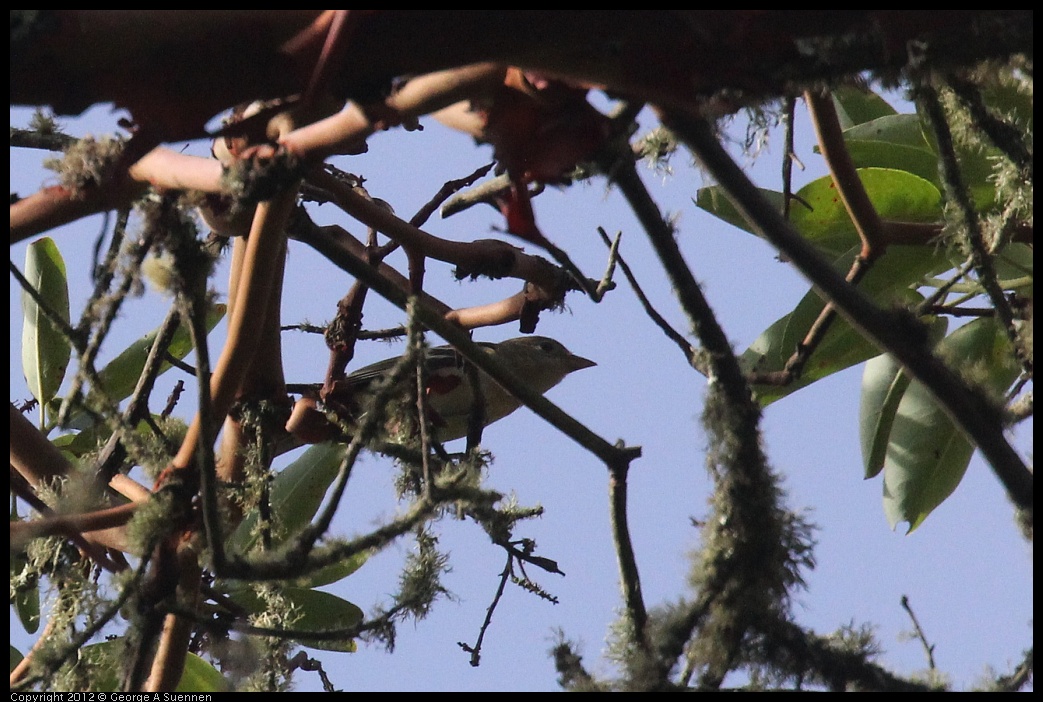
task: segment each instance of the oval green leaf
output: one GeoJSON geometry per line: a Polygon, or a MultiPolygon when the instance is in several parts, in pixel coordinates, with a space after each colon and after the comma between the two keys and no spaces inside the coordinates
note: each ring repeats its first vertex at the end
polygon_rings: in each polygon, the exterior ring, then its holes
{"type": "MultiPolygon", "coordinates": [[[[101,384],[112,401],[120,401],[130,396],[136,386],[153,344],[160,330],[157,328],[135,341],[102,369],[98,375],[101,384]]],[[[177,359],[184,359],[192,350],[192,341],[186,320],[182,319],[167,350],[169,355],[177,359]]],[[[226,304],[213,304],[206,314],[206,328],[211,331],[225,315],[226,304]]],[[[173,366],[168,362],[163,362],[159,372],[163,374],[173,366]]]]}
{"type": "MultiPolygon", "coordinates": [[[[911,379],[889,354],[882,354],[867,361],[864,368],[859,413],[860,440],[864,465],[864,477],[868,479],[876,476],[883,468],[891,431],[900,402],[909,386],[911,379]]],[[[948,318],[936,317],[930,327],[931,339],[935,342],[942,338],[947,328],[948,318]]]]}
{"type": "MultiPolygon", "coordinates": [[[[909,533],[920,526],[929,514],[950,495],[962,479],[973,452],[973,446],[923,386],[914,380],[903,395],[893,420],[883,468],[883,499],[885,516],[893,529],[901,522],[909,523],[909,533]]],[[[980,318],[961,327],[940,342],[937,348],[939,355],[987,391],[1001,395],[1019,375],[1020,368],[1013,356],[1009,340],[999,322],[991,318],[980,318]]]]}
{"type": "Polygon", "coordinates": [[[846,129],[858,124],[896,113],[895,109],[876,93],[853,86],[843,86],[832,91],[832,97],[842,128],[846,129]]]}
{"type": "Polygon", "coordinates": [[[232,690],[229,682],[212,664],[192,653],[188,653],[181,679],[176,689],[177,693],[200,692],[227,692],[232,690]]]}
{"type": "Polygon", "coordinates": [[[905,171],[924,179],[939,187],[938,164],[937,157],[926,145],[922,148],[870,140],[847,140],[846,145],[853,162],[857,168],[882,168],[905,171]]]}
{"type": "Polygon", "coordinates": [[[871,141],[909,147],[928,151],[933,154],[931,147],[924,135],[920,118],[916,113],[909,114],[892,114],[879,117],[844,130],[843,134],[845,141],[871,141]]]}
{"type": "MultiPolygon", "coordinates": [[[[949,268],[951,264],[941,252],[925,247],[892,246],[865,277],[859,287],[876,303],[885,307],[915,305],[924,299],[913,288],[927,275],[949,268]]],[[[755,384],[754,389],[763,407],[817,380],[865,361],[879,354],[879,349],[865,339],[843,318],[837,317],[806,363],[800,378],[785,386],[755,384]]],[[[791,313],[779,319],[761,334],[739,358],[745,370],[764,373],[781,371],[802,342],[825,306],[819,294],[813,290],[808,292],[791,313]]],[[[849,268],[860,247],[854,247],[833,263],[842,270],[849,268]]]]}
{"type": "MultiPolygon", "coordinates": [[[[16,591],[12,586],[13,594],[11,600],[19,620],[27,633],[32,634],[38,630],[40,622],[40,594],[38,582],[30,585],[25,584],[16,591]]],[[[27,557],[24,551],[11,549],[9,558],[10,578],[12,584],[16,577],[20,576],[26,567],[28,562],[27,557]]]]}
{"type": "MultiPolygon", "coordinates": [[[[793,227],[825,255],[834,260],[859,243],[857,232],[834,186],[832,177],[826,176],[809,183],[796,193],[805,204],[793,201],[790,212],[790,221],[793,227]]],[[[880,216],[886,220],[922,223],[941,221],[941,194],[937,186],[927,179],[906,170],[873,167],[860,169],[858,173],[870,199],[880,216]]],[[[719,186],[700,188],[694,201],[697,206],[744,231],[758,235],[745,220],[719,186]]],[[[781,212],[783,197],[779,192],[761,189],[761,194],[781,212]]]]}
{"type": "Polygon", "coordinates": [[[1004,248],[994,260],[995,269],[1000,285],[1005,289],[1015,289],[1030,297],[1034,267],[1033,252],[1032,247],[1022,243],[1013,243],[1004,248]]]}
{"type": "MultiPolygon", "coordinates": [[[[346,453],[346,445],[326,442],[311,446],[298,458],[275,476],[270,493],[270,507],[273,521],[272,528],[272,544],[282,543],[310,523],[320,507],[328,489],[336,477],[346,453]]],[[[241,552],[248,552],[258,541],[256,533],[259,517],[256,510],[246,516],[228,542],[231,547],[241,552]]]]}
{"type": "MultiPolygon", "coordinates": [[[[696,197],[692,200],[698,207],[744,231],[759,236],[735,207],[730,199],[723,189],[718,186],[711,186],[698,189],[696,197]]],[[[783,196],[781,192],[765,189],[759,189],[760,194],[780,213],[783,209],[783,196]]]]}
{"type": "MultiPolygon", "coordinates": [[[[41,426],[43,426],[43,408],[56,395],[65,375],[71,355],[71,346],[68,340],[48,318],[34,299],[23,289],[22,294],[23,324],[22,341],[22,368],[29,390],[41,404],[41,426]]],[[[68,324],[70,317],[69,296],[65,264],[60,252],[52,239],[44,237],[28,245],[26,252],[24,276],[37,291],[48,308],[68,324]]]]}
{"type": "MultiPolygon", "coordinates": [[[[883,168],[867,168],[857,171],[870,200],[882,219],[918,223],[936,222],[941,220],[941,193],[935,185],[927,180],[906,171],[883,168]]],[[[830,175],[810,182],[797,193],[811,208],[795,204],[791,210],[791,224],[806,238],[830,258],[836,258],[858,243],[857,233],[830,175]]]]}
{"type": "MultiPolygon", "coordinates": [[[[117,692],[120,688],[119,674],[126,651],[126,641],[122,637],[84,646],[79,655],[80,664],[84,666],[90,675],[92,692],[117,692]]],[[[231,690],[231,686],[225,677],[209,663],[193,653],[187,653],[184,671],[176,689],[177,693],[192,692],[223,692],[231,690]]]]}
{"type": "MultiPolygon", "coordinates": [[[[302,632],[321,632],[342,630],[354,627],[363,620],[363,611],[354,604],[329,593],[307,588],[287,587],[279,588],[277,596],[292,609],[295,619],[287,629],[302,632]]],[[[320,640],[297,636],[292,639],[307,647],[323,650],[346,652],[353,652],[358,648],[353,638],[328,640],[320,640]]],[[[246,588],[229,593],[229,597],[238,605],[253,613],[267,612],[268,608],[263,598],[251,589],[246,588]]]]}

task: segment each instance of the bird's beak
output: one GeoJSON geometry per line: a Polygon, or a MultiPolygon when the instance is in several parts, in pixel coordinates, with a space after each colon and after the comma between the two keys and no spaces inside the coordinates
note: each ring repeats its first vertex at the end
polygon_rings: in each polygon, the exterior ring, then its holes
{"type": "Polygon", "coordinates": [[[570,372],[586,368],[592,367],[597,365],[594,361],[572,354],[569,359],[570,367],[570,372]]]}

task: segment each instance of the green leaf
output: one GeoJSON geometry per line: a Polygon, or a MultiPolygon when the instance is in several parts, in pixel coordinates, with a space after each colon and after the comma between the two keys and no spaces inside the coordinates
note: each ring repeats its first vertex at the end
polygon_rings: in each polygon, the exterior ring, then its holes
{"type": "MultiPolygon", "coordinates": [[[[836,191],[831,178],[825,176],[800,189],[799,194],[813,209],[797,204],[791,210],[791,222],[797,230],[833,261],[836,268],[846,273],[861,247],[856,230],[836,191]]],[[[915,301],[909,294],[909,288],[917,286],[925,276],[949,269],[952,265],[944,250],[926,246],[891,246],[883,257],[877,260],[860,284],[859,288],[882,307],[915,301]]],[[[883,218],[911,222],[931,222],[940,217],[940,193],[933,184],[908,172],[888,169],[870,168],[858,172],[874,206],[883,218]]],[[[880,351],[863,338],[844,319],[836,319],[806,364],[800,378],[786,386],[759,385],[755,387],[760,403],[765,406],[819,379],[876,356],[880,351]]],[[[740,359],[747,370],[765,373],[782,371],[825,305],[817,292],[809,291],[791,313],[776,321],[755,340],[740,359]]]]}
{"type": "MultiPolygon", "coordinates": [[[[318,512],[329,488],[335,479],[346,454],[346,445],[327,442],[311,446],[296,460],[276,475],[273,481],[269,499],[272,522],[272,545],[278,547],[309,524],[318,512]]],[[[336,582],[352,574],[368,560],[369,553],[361,553],[311,572],[303,574],[293,582],[300,587],[316,587],[336,582]]],[[[229,549],[245,554],[257,546],[260,514],[255,510],[248,513],[228,540],[229,549]]],[[[238,587],[234,582],[226,587],[238,587]]]]}
{"type": "MultiPolygon", "coordinates": [[[[22,368],[29,390],[41,405],[41,426],[43,426],[43,407],[55,396],[65,376],[71,354],[70,343],[46,316],[35,300],[23,289],[22,294],[23,323],[22,342],[22,368]]],[[[37,291],[47,307],[67,323],[70,318],[70,306],[65,264],[60,252],[52,239],[44,237],[27,246],[24,276],[37,291]]]]}
{"type": "MultiPolygon", "coordinates": [[[[885,515],[893,529],[900,522],[908,522],[910,533],[921,525],[928,515],[952,493],[963,477],[973,452],[973,446],[923,386],[914,380],[904,393],[895,412],[883,465],[883,503],[885,515]]],[[[1020,372],[1008,339],[1000,323],[991,318],[980,318],[960,327],[937,345],[938,355],[986,390],[999,396],[1006,391],[1020,372]]]]}
{"type": "Polygon", "coordinates": [[[833,91],[832,96],[842,128],[846,128],[885,116],[895,114],[895,109],[876,93],[851,86],[843,86],[833,91]]]}
{"type": "Polygon", "coordinates": [[[308,588],[320,587],[339,581],[355,572],[368,560],[370,552],[360,553],[301,576],[293,581],[295,585],[308,588]]]}
{"type": "MultiPolygon", "coordinates": [[[[856,168],[882,168],[905,171],[921,177],[940,188],[938,169],[938,157],[924,136],[921,119],[915,114],[889,114],[854,126],[844,131],[845,145],[856,168]]],[[[816,154],[819,149],[815,147],[816,154]]]]}
{"type": "MultiPolygon", "coordinates": [[[[793,201],[790,212],[790,221],[794,228],[823,253],[832,259],[838,258],[859,242],[856,230],[841,200],[829,175],[809,183],[798,191],[797,195],[806,205],[793,201]]],[[[905,170],[876,167],[860,169],[858,173],[872,203],[882,219],[920,223],[941,221],[941,194],[937,186],[928,180],[905,170]]],[[[749,225],[718,186],[700,188],[694,201],[700,208],[741,229],[759,236],[749,225]]],[[[781,212],[783,198],[782,193],[761,189],[761,194],[781,212]]]]}
{"type": "MultiPolygon", "coordinates": [[[[40,593],[38,583],[34,582],[13,592],[11,602],[22,625],[27,633],[32,634],[38,630],[40,622],[40,593]]],[[[11,549],[9,558],[10,576],[11,581],[22,574],[28,563],[25,551],[11,549]]]]}
{"type": "Polygon", "coordinates": [[[996,258],[994,263],[1000,284],[1005,288],[1023,288],[1030,285],[1033,274],[1033,252],[1031,246],[1020,243],[1015,243],[1007,246],[996,258]]]}
{"type": "MultiPolygon", "coordinates": [[[[272,538],[273,544],[279,544],[305,527],[317,513],[328,489],[336,477],[346,453],[346,445],[326,442],[311,446],[296,460],[275,476],[270,493],[270,505],[273,522],[272,538]]],[[[242,552],[249,551],[257,541],[255,533],[259,518],[258,513],[254,511],[247,515],[229,540],[229,545],[242,552]]]]}
{"type": "Polygon", "coordinates": [[[850,140],[845,143],[856,168],[867,168],[874,167],[905,171],[924,179],[939,187],[938,163],[937,156],[927,148],[920,148],[869,140],[850,140]]]}
{"type": "MultiPolygon", "coordinates": [[[[286,627],[293,630],[314,632],[347,629],[355,626],[363,620],[363,612],[359,607],[332,594],[308,588],[286,587],[279,588],[275,596],[292,609],[295,618],[292,624],[286,627]]],[[[253,613],[267,612],[270,608],[265,599],[251,589],[246,588],[229,593],[229,597],[238,605],[253,613]]],[[[357,646],[353,639],[331,640],[317,640],[299,637],[293,637],[296,641],[310,648],[333,651],[354,652],[357,646]]]]}
{"type": "MultiPolygon", "coordinates": [[[[79,656],[80,664],[85,666],[91,677],[91,684],[90,688],[92,692],[117,692],[120,688],[119,672],[122,668],[126,649],[126,641],[121,637],[82,647],[79,656]]],[[[231,690],[231,685],[212,665],[193,653],[188,653],[185,662],[185,667],[176,690],[177,693],[192,692],[223,692],[231,690]]]]}
{"type": "MultiPolygon", "coordinates": [[[[876,263],[860,284],[860,289],[879,305],[886,307],[916,305],[923,297],[912,290],[925,276],[951,267],[942,253],[926,247],[893,246],[876,263]]],[[[818,346],[808,359],[800,377],[786,386],[755,384],[754,389],[762,406],[766,406],[818,380],[879,355],[879,349],[867,340],[844,319],[836,317],[818,346]]],[[[805,337],[825,305],[818,293],[811,289],[791,312],[779,319],[765,330],[739,358],[745,370],[765,373],[781,371],[805,337]]],[[[833,263],[842,270],[849,268],[860,248],[856,245],[833,263]]]]}
{"type": "Polygon", "coordinates": [[[13,672],[14,668],[20,663],[24,656],[12,645],[10,645],[10,671],[8,672],[13,672]]]}
{"type": "MultiPolygon", "coordinates": [[[[120,401],[131,395],[144,368],[150,350],[160,330],[157,328],[135,341],[102,369],[98,375],[101,384],[112,401],[120,401]]],[[[182,319],[168,348],[169,355],[177,359],[182,359],[192,351],[191,337],[186,320],[182,319]]],[[[206,315],[206,325],[208,330],[212,330],[223,317],[226,311],[226,304],[213,304],[206,315]]],[[[162,362],[159,373],[164,373],[173,366],[168,362],[162,362]]]]}
{"type": "MultiPolygon", "coordinates": [[[[693,201],[698,207],[744,231],[759,236],[734,206],[724,190],[717,186],[712,186],[699,189],[693,201]]],[[[781,192],[765,189],[759,189],[761,194],[777,211],[782,212],[783,206],[783,196],[781,192]]]]}
{"type": "Polygon", "coordinates": [[[186,659],[183,673],[175,692],[179,693],[198,692],[222,692],[231,691],[231,686],[228,681],[215,667],[205,660],[194,654],[189,653],[186,659]]]}
{"type": "MultiPolygon", "coordinates": [[[[927,180],[906,171],[882,168],[867,168],[857,171],[870,200],[882,219],[918,223],[936,222],[941,220],[941,194],[937,187],[927,180]]],[[[791,224],[806,238],[829,257],[836,258],[858,243],[857,232],[836,190],[832,177],[826,176],[810,183],[799,190],[797,194],[810,208],[795,203],[791,209],[791,224]]]]}
{"type": "MultiPolygon", "coordinates": [[[[863,375],[859,422],[861,446],[864,464],[864,477],[868,479],[876,476],[883,468],[894,420],[900,403],[910,383],[910,377],[902,372],[901,366],[889,354],[882,354],[866,362],[863,375]]],[[[944,334],[948,325],[947,317],[936,317],[931,324],[930,332],[932,341],[936,343],[944,334]]]]}
{"type": "MultiPolygon", "coordinates": [[[[157,327],[132,343],[98,372],[99,384],[113,402],[119,402],[132,394],[144,369],[150,350],[161,329],[157,327]]],[[[179,360],[185,358],[193,349],[190,333],[186,322],[183,318],[174,333],[167,350],[169,356],[179,360]]],[[[209,332],[219,323],[226,313],[227,306],[223,304],[214,304],[209,309],[206,316],[206,326],[209,332]]],[[[86,412],[75,412],[70,419],[68,428],[86,430],[92,429],[93,422],[86,412]]],[[[158,374],[162,374],[174,366],[167,361],[162,361],[158,374]]]]}
{"type": "Polygon", "coordinates": [[[13,603],[20,622],[27,633],[33,634],[38,630],[40,622],[40,593],[38,583],[19,591],[15,594],[13,603]]]}
{"type": "Polygon", "coordinates": [[[869,141],[924,150],[934,155],[932,147],[924,135],[921,119],[916,113],[909,114],[893,114],[884,116],[865,122],[844,130],[843,134],[845,141],[869,141]]]}

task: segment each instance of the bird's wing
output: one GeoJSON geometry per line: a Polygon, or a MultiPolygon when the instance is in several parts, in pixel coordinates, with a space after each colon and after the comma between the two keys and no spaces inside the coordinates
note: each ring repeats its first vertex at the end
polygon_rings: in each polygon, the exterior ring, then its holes
{"type": "MultiPolygon", "coordinates": [[[[348,385],[357,390],[364,389],[379,381],[389,373],[399,361],[401,357],[391,357],[363,367],[349,374],[345,379],[348,385]]],[[[438,346],[428,350],[426,356],[426,369],[429,374],[435,374],[441,371],[462,368],[465,359],[451,346],[438,346]]],[[[495,344],[483,342],[477,342],[482,346],[491,350],[495,348],[495,344]]]]}

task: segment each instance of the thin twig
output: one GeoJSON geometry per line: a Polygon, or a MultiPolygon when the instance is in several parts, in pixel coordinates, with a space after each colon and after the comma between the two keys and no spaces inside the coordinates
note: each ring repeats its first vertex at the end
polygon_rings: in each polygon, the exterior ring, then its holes
{"type": "Polygon", "coordinates": [[[482,642],[491,623],[493,614],[503,594],[512,570],[513,556],[508,554],[507,561],[503,570],[500,575],[500,581],[492,601],[487,609],[486,616],[480,628],[476,642],[473,647],[459,641],[457,645],[470,654],[470,666],[478,667],[480,662],[482,642]]]}
{"type": "Polygon", "coordinates": [[[215,570],[219,572],[226,562],[223,533],[218,502],[218,483],[213,445],[216,423],[212,392],[211,373],[204,303],[199,298],[189,299],[185,298],[181,301],[184,308],[190,334],[197,356],[197,399],[198,403],[197,418],[200,433],[196,448],[196,460],[198,467],[200,500],[205,536],[215,570]]]}
{"type": "Polygon", "coordinates": [[[933,654],[935,646],[929,643],[923,630],[918,620],[909,603],[908,596],[903,595],[900,600],[901,606],[905,609],[909,616],[914,627],[915,635],[922,645],[927,657],[928,667],[931,671],[936,670],[936,666],[933,654]]]}
{"type": "MultiPolygon", "coordinates": [[[[837,190],[862,241],[862,247],[846,277],[847,282],[855,286],[867,274],[873,263],[884,251],[883,225],[863,186],[845,145],[838,117],[831,98],[808,91],[805,97],[822,152],[832,175],[837,190]]],[[[828,301],[780,372],[765,374],[754,374],[754,382],[788,385],[800,377],[803,369],[830,329],[836,317],[836,309],[828,301]]],[[[784,157],[783,168],[784,190],[788,193],[790,172],[789,159],[784,157]]],[[[787,131],[787,154],[792,150],[792,114],[790,112],[787,131]]],[[[783,219],[788,219],[790,197],[784,197],[783,219]]]]}
{"type": "MultiPolygon", "coordinates": [[[[490,163],[477,169],[467,176],[446,182],[432,198],[420,208],[409,221],[414,227],[421,227],[438,208],[449,198],[463,188],[470,186],[480,178],[487,174],[494,164],[490,163]]],[[[442,217],[446,216],[443,208],[442,217]]]]}
{"type": "Polygon", "coordinates": [[[947,295],[950,290],[962,280],[973,266],[972,262],[968,260],[958,268],[954,272],[951,278],[943,284],[939,285],[935,291],[919,304],[915,311],[918,316],[926,313],[925,310],[936,305],[947,295]]]}
{"type": "MultiPolygon", "coordinates": [[[[641,287],[629,266],[621,255],[617,253],[615,257],[619,265],[646,313],[671,341],[677,345],[689,364],[704,376],[708,374],[709,370],[697,352],[696,348],[679,332],[670,325],[667,321],[653,306],[651,302],[641,287]]],[[[603,229],[597,229],[607,247],[612,245],[603,229]]]]}
{"type": "Polygon", "coordinates": [[[43,132],[31,129],[23,129],[11,127],[9,146],[14,147],[41,149],[51,151],[62,151],[78,141],[78,138],[58,132],[43,132]]]}
{"type": "Polygon", "coordinates": [[[819,146],[830,172],[838,193],[862,242],[862,249],[859,256],[868,262],[873,260],[884,253],[883,224],[863,185],[845,144],[838,116],[831,96],[808,90],[804,96],[818,139],[819,146]]]}
{"type": "Polygon", "coordinates": [[[785,136],[782,163],[783,210],[782,215],[784,219],[788,220],[793,196],[792,189],[792,168],[795,156],[794,147],[794,131],[795,99],[791,96],[786,96],[783,101],[783,111],[785,126],[785,136]]]}

